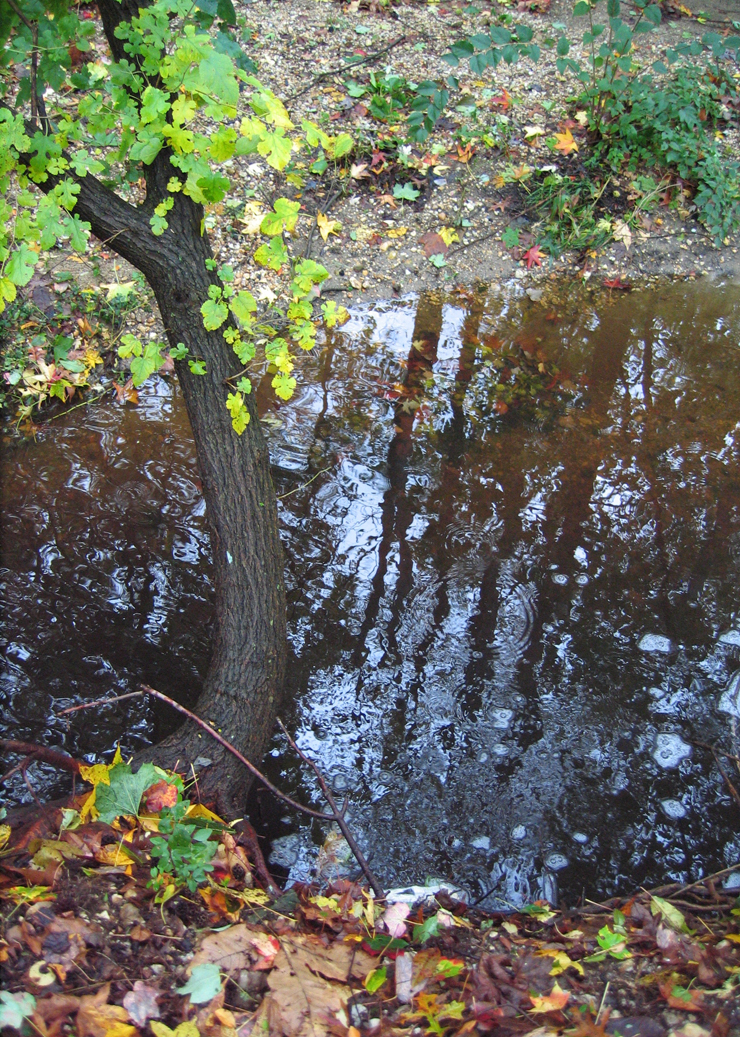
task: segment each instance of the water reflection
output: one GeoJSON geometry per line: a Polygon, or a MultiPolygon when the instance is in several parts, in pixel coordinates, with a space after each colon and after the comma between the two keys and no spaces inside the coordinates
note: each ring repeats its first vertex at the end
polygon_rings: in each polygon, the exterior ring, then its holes
{"type": "MultiPolygon", "coordinates": [[[[740,652],[737,588],[740,565],[740,402],[739,292],[684,285],[654,293],[606,296],[554,285],[541,299],[491,290],[360,310],[303,365],[300,395],[284,407],[259,394],[272,446],[289,565],[292,723],[339,791],[352,790],[354,824],[385,880],[402,883],[437,874],[509,902],[536,897],[555,872],[566,895],[598,894],[671,875],[688,878],[740,860],[733,808],[710,758],[691,739],[730,741],[740,652]],[[570,401],[523,416],[492,390],[496,351],[514,344],[546,369],[557,364],[570,401]]],[[[136,412],[97,408],[80,423],[44,430],[39,441],[6,453],[4,494],[8,648],[2,691],[9,723],[19,737],[42,738],[78,753],[152,736],[159,719],[123,703],[116,714],[89,717],[67,735],[49,718],[51,704],[125,687],[142,678],[184,698],[193,697],[207,660],[210,595],[208,554],[192,453],[176,393],[163,381],[136,412]]],[[[292,767],[276,740],[271,768],[297,794],[314,795],[309,778],[292,767]]]]}

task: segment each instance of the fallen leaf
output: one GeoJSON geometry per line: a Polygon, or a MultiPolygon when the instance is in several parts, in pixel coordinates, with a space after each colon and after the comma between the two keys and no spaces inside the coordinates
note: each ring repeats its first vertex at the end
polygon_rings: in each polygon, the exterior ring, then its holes
{"type": "Polygon", "coordinates": [[[604,286],[614,290],[631,291],[631,284],[627,282],[622,281],[620,277],[617,277],[612,279],[606,279],[602,282],[604,286]]]}
{"type": "Polygon", "coordinates": [[[317,223],[322,239],[326,242],[330,234],[338,235],[338,233],[341,228],[341,222],[334,220],[330,220],[325,214],[318,212],[316,219],[317,223]]]}
{"type": "Polygon", "coordinates": [[[177,802],[178,790],[176,786],[163,779],[145,791],[143,801],[146,809],[154,813],[160,813],[163,809],[174,806],[177,802]]]}
{"type": "Polygon", "coordinates": [[[355,179],[368,178],[370,175],[368,171],[368,163],[363,163],[361,164],[352,164],[350,170],[350,178],[355,179]]]}
{"type": "Polygon", "coordinates": [[[389,238],[399,238],[405,236],[408,232],[408,227],[397,227],[395,228],[391,228],[386,231],[386,236],[389,238]]]}
{"type": "Polygon", "coordinates": [[[524,126],[526,140],[537,138],[545,133],[545,128],[535,125],[524,126]]]}
{"type": "Polygon", "coordinates": [[[578,146],[573,137],[570,129],[566,129],[564,133],[557,133],[554,135],[556,140],[555,149],[566,155],[578,150],[578,146]]]}
{"type": "Polygon", "coordinates": [[[531,269],[533,265],[541,266],[543,258],[545,257],[538,245],[534,245],[523,254],[523,258],[526,260],[527,269],[531,269]]]}
{"type": "Polygon", "coordinates": [[[452,227],[441,227],[438,233],[447,246],[449,246],[460,241],[458,233],[452,227]]]}
{"type": "Polygon", "coordinates": [[[549,995],[541,996],[530,996],[533,1006],[530,1010],[530,1014],[535,1014],[559,1011],[568,1003],[570,997],[570,993],[563,990],[556,982],[549,995]]]}
{"type": "Polygon", "coordinates": [[[77,1037],[133,1037],[137,1033],[136,1028],[128,1023],[129,1013],[121,1006],[107,1004],[110,991],[110,984],[106,984],[94,995],[83,995],[80,999],[80,1005],[76,1018],[76,1029],[77,1037]]]}
{"type": "Polygon", "coordinates": [[[623,243],[626,249],[629,249],[632,239],[632,234],[630,229],[623,220],[617,220],[614,225],[613,236],[616,241],[623,243]]]}
{"type": "Polygon", "coordinates": [[[398,902],[390,906],[384,913],[381,920],[383,924],[393,938],[401,938],[406,934],[407,928],[405,924],[405,920],[411,911],[409,905],[398,902]]]}
{"type": "Polygon", "coordinates": [[[206,963],[213,963],[226,972],[247,968],[259,970],[270,969],[280,948],[280,944],[276,938],[242,922],[218,933],[206,936],[191,963],[191,968],[206,963]]]}
{"type": "Polygon", "coordinates": [[[280,937],[281,949],[275,959],[275,968],[267,975],[270,992],[264,999],[255,1019],[253,1033],[266,1032],[275,1037],[328,1037],[352,994],[349,984],[353,979],[362,983],[376,964],[371,956],[347,943],[335,943],[326,948],[320,937],[313,934],[291,934],[280,937]]]}
{"type": "Polygon", "coordinates": [[[449,249],[441,235],[430,231],[421,236],[419,240],[423,247],[424,253],[427,257],[434,255],[446,255],[449,249]]]}
{"type": "Polygon", "coordinates": [[[699,990],[688,989],[675,984],[671,979],[666,982],[658,984],[659,990],[669,1007],[674,1009],[691,1012],[701,1012],[703,1007],[703,992],[699,990]]]}
{"type": "Polygon", "coordinates": [[[132,990],[124,994],[123,1005],[133,1023],[140,1027],[144,1027],[148,1020],[160,1018],[160,1012],[157,1003],[160,993],[156,988],[147,985],[140,980],[136,980],[132,990]]]}

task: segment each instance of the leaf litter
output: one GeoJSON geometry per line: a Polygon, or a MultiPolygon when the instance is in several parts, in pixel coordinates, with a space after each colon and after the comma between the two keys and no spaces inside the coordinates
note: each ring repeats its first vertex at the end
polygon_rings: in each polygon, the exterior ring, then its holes
{"type": "Polygon", "coordinates": [[[300,883],[282,894],[260,888],[257,868],[240,833],[201,804],[187,804],[182,777],[145,764],[134,774],[118,754],[111,765],[84,769],[92,787],[64,810],[49,808],[28,827],[11,829],[0,859],[0,975],[0,1029],[48,1037],[131,1037],[150,1033],[158,1037],[247,1037],[252,1034],[316,1037],[423,1034],[570,1035],[574,1037],[730,1037],[740,1031],[740,901],[708,880],[683,891],[671,886],[622,901],[558,910],[543,901],[508,913],[486,914],[440,888],[412,887],[381,900],[348,878],[320,886],[300,883]],[[177,872],[162,875],[162,857],[152,852],[174,809],[187,821],[203,823],[214,868],[189,883],[177,872]]]}

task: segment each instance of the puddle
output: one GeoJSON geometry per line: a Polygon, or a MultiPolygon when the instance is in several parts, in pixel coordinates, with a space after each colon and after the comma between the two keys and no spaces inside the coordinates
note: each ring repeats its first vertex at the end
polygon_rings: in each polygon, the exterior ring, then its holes
{"type": "MultiPolygon", "coordinates": [[[[672,877],[686,882],[740,860],[734,809],[711,758],[692,741],[732,743],[740,670],[740,290],[685,283],[655,292],[611,296],[553,285],[541,299],[496,291],[362,308],[312,356],[305,358],[297,398],[280,407],[259,391],[275,466],[288,568],[291,663],[287,718],[338,792],[351,794],[351,823],[385,883],[398,887],[430,876],[462,885],[490,905],[555,894],[599,896],[672,877]]],[[[52,709],[132,688],[141,679],[192,704],[207,663],[212,599],[208,539],[184,410],[173,384],[159,379],[134,411],[100,403],[47,426],[35,442],[6,447],[3,467],[4,667],[0,683],[4,735],[63,746],[76,755],[107,751],[119,736],[128,750],[161,735],[173,719],[137,701],[81,715],[67,731],[52,709]]],[[[285,864],[303,862],[313,832],[264,808],[285,864]]],[[[275,740],[267,766],[287,791],[313,799],[318,792],[275,740]]],[[[58,776],[36,764],[28,773],[39,793],[53,793],[58,776]]],[[[20,775],[6,789],[16,801],[30,796],[20,775]]]]}

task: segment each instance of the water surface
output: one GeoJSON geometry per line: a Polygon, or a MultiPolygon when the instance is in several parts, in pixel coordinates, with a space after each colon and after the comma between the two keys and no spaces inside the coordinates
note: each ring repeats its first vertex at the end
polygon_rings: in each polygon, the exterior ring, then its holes
{"type": "MultiPolygon", "coordinates": [[[[739,818],[710,755],[696,741],[732,745],[733,676],[740,671],[740,290],[685,284],[630,295],[551,285],[544,294],[483,290],[357,309],[303,364],[296,399],[280,406],[260,389],[259,397],[273,455],[288,569],[291,666],[286,718],[338,791],[352,793],[351,823],[387,884],[451,877],[477,895],[512,903],[552,891],[552,874],[570,899],[712,872],[740,860],[739,818]]],[[[173,382],[157,380],[134,408],[102,403],[45,426],[35,441],[6,447],[3,466],[4,666],[0,688],[5,734],[64,747],[76,755],[104,752],[120,737],[130,749],[159,736],[173,720],[138,701],[78,715],[70,729],[53,717],[56,708],[149,683],[192,704],[207,664],[212,593],[207,530],[184,408],[173,382]]],[[[268,767],[288,791],[314,799],[317,791],[276,740],[268,767]]],[[[270,814],[281,860],[297,859],[314,832],[270,814]]],[[[57,776],[34,764],[27,776],[39,793],[52,792],[57,776]]],[[[18,774],[8,785],[13,799],[31,796],[18,774]]]]}

